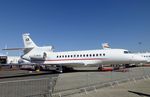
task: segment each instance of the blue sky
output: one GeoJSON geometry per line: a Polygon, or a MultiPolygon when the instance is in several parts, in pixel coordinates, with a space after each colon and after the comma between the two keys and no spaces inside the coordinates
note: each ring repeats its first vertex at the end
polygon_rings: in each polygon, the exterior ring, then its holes
{"type": "MultiPolygon", "coordinates": [[[[150,50],[150,0],[0,0],[0,31],[1,35],[0,40],[0,49],[5,47],[6,43],[8,47],[23,47],[22,38],[22,34],[25,32],[29,32],[32,38],[37,44],[41,46],[48,45],[53,45],[56,51],[73,50],[96,49],[101,48],[101,43],[106,42],[110,44],[112,48],[123,48],[128,49],[132,51],[150,50]],[[138,44],[140,42],[143,44],[138,44]]],[[[16,52],[12,54],[19,54],[16,52]]],[[[8,52],[11,54],[13,52],[8,52]]],[[[4,53],[3,51],[0,52],[4,53]]]]}

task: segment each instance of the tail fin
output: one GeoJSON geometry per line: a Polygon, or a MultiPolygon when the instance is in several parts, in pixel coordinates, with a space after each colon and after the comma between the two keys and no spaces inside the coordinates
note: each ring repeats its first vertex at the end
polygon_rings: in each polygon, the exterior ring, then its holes
{"type": "Polygon", "coordinates": [[[32,48],[37,47],[37,46],[32,40],[29,35],[31,35],[29,33],[25,33],[24,35],[23,33],[23,37],[24,47],[27,48],[32,48]]]}

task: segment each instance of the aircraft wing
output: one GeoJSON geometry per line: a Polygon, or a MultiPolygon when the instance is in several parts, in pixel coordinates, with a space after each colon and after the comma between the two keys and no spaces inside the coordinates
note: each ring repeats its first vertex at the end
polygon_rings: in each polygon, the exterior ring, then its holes
{"type": "Polygon", "coordinates": [[[4,49],[1,50],[3,50],[7,51],[5,50],[9,51],[13,51],[20,50],[24,52],[24,54],[26,54],[32,50],[34,48],[8,48],[4,49]]]}

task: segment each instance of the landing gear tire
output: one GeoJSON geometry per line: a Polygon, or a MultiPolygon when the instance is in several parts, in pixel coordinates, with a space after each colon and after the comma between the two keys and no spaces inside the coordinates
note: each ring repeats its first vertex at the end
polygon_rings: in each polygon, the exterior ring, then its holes
{"type": "Polygon", "coordinates": [[[63,69],[61,65],[57,67],[56,72],[59,73],[63,73],[63,69]]]}
{"type": "Polygon", "coordinates": [[[35,71],[40,71],[41,69],[42,68],[38,65],[35,66],[35,71]]]}
{"type": "Polygon", "coordinates": [[[104,65],[99,65],[98,70],[102,70],[103,66],[104,65]]]}
{"type": "Polygon", "coordinates": [[[58,73],[71,72],[75,70],[71,67],[61,66],[57,66],[56,72],[58,73]]]}

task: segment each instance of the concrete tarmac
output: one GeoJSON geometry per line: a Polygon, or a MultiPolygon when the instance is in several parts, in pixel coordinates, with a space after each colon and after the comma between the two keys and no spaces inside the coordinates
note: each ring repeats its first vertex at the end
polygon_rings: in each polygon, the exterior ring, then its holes
{"type": "Polygon", "coordinates": [[[72,73],[60,74],[58,78],[57,83],[54,90],[56,90],[53,92],[67,91],[67,90],[83,88],[83,87],[92,86],[94,85],[106,83],[116,81],[126,80],[130,79],[139,78],[146,75],[150,74],[150,67],[143,67],[129,68],[129,72],[102,72],[96,71],[96,68],[95,67],[91,67],[90,69],[89,67],[89,71],[87,67],[86,70],[82,70],[79,72],[72,73]]]}
{"type": "MultiPolygon", "coordinates": [[[[69,97],[74,94],[79,94],[83,92],[87,92],[91,90],[94,91],[95,88],[99,89],[103,89],[105,87],[113,87],[114,84],[129,83],[131,81],[135,82],[142,79],[149,79],[150,75],[150,67],[143,67],[129,68],[128,72],[102,72],[96,71],[96,68],[94,67],[90,67],[92,68],[87,68],[78,72],[72,73],[60,74],[57,80],[56,84],[54,88],[54,97],[60,97],[61,94],[61,97],[69,97]]],[[[114,96],[111,97],[119,97],[123,95],[118,96],[118,95],[114,96]]],[[[94,97],[104,97],[102,96],[91,96],[94,97]]],[[[149,86],[149,84],[146,85],[149,86]]],[[[107,96],[110,97],[112,96],[107,96]]],[[[128,97],[127,95],[126,97],[128,97]]]]}
{"type": "Polygon", "coordinates": [[[101,89],[99,89],[95,91],[91,91],[87,93],[83,92],[85,93],[80,93],[68,96],[71,97],[150,97],[150,80],[146,80],[142,79],[144,80],[140,80],[136,82],[127,83],[123,83],[113,87],[109,87],[101,89]]]}
{"type": "MultiPolygon", "coordinates": [[[[0,97],[50,97],[49,93],[51,92],[50,90],[54,91],[53,92],[53,95],[58,97],[62,96],[63,97],[64,95],[68,96],[70,97],[71,95],[65,95],[67,94],[71,92],[73,94],[76,92],[77,94],[81,94],[77,92],[76,91],[81,91],[85,92],[84,88],[96,86],[97,87],[102,85],[105,83],[109,83],[115,81],[131,80],[134,81],[134,79],[141,78],[145,76],[150,75],[150,67],[141,67],[131,68],[130,67],[129,72],[100,72],[96,70],[98,68],[94,67],[87,67],[85,68],[77,68],[77,70],[78,71],[74,72],[59,74],[52,74],[52,73],[44,75],[29,76],[10,78],[6,78],[0,79],[0,97]]],[[[98,88],[103,90],[104,87],[109,85],[106,85],[102,88],[98,88]]],[[[119,96],[112,96],[113,97],[121,97],[119,96]]],[[[113,88],[116,89],[115,93],[116,91],[117,93],[117,88],[113,88]]],[[[118,93],[120,92],[118,88],[118,93]]],[[[98,97],[96,96],[91,96],[94,97],[98,97]]],[[[100,97],[104,97],[102,96],[97,96],[100,97]]],[[[147,86],[150,84],[147,82],[148,85],[147,86]]],[[[3,75],[5,75],[4,72],[3,75]]],[[[111,90],[110,93],[112,93],[111,90]]],[[[75,95],[74,95],[75,97],[77,96],[75,95]]],[[[110,96],[108,96],[108,97],[112,97],[110,96]]],[[[118,95],[120,94],[115,94],[118,95]]],[[[81,97],[83,96],[78,96],[81,97]]],[[[131,96],[126,96],[129,97],[131,96]]]]}

